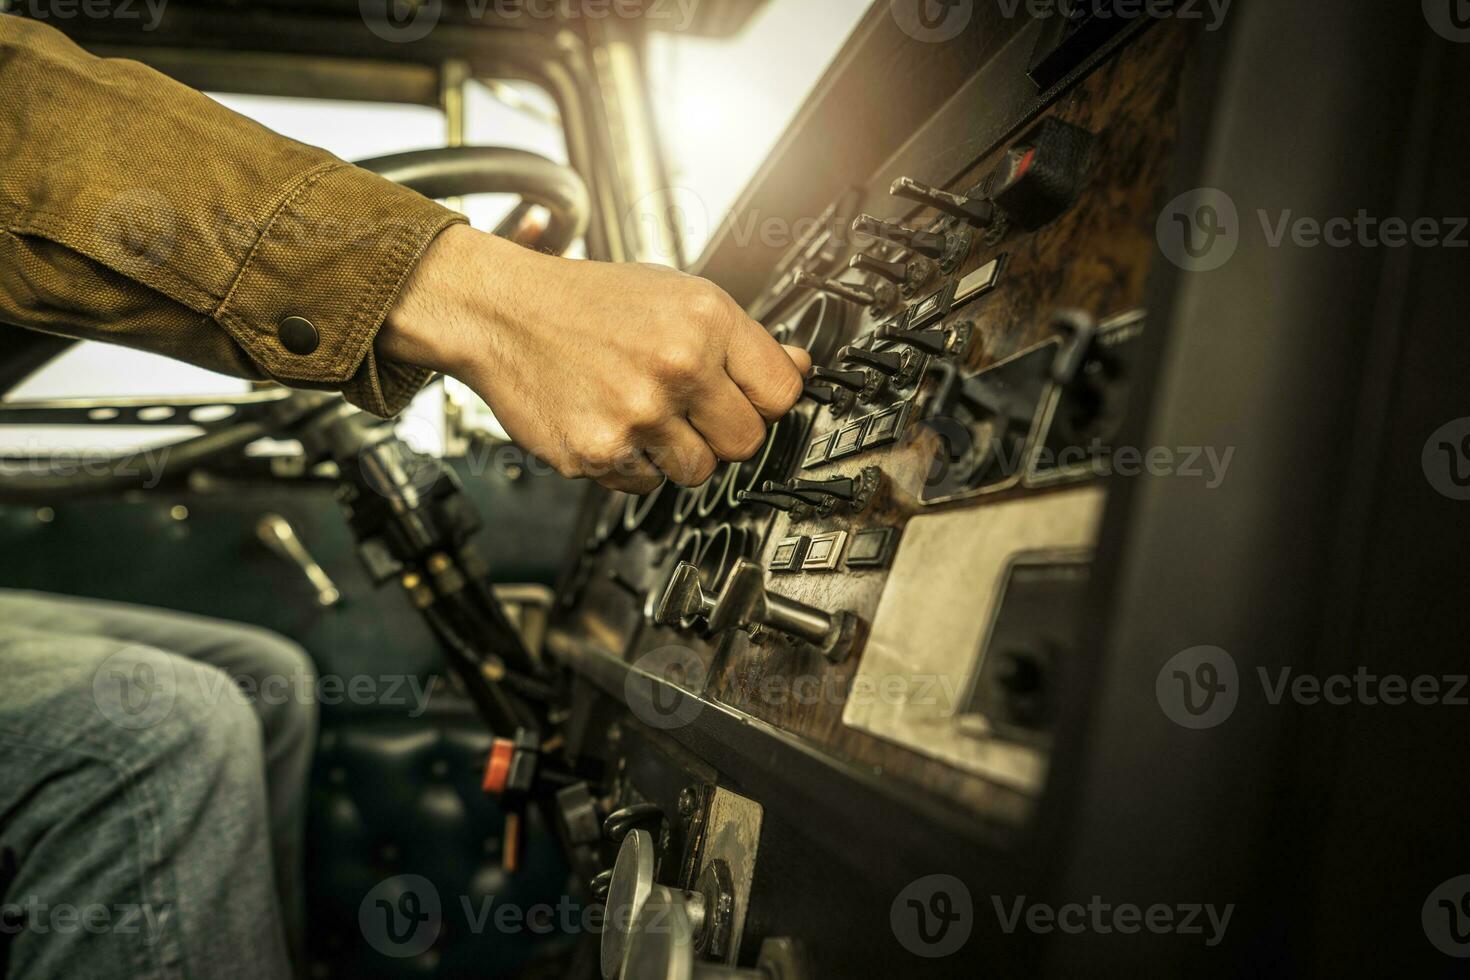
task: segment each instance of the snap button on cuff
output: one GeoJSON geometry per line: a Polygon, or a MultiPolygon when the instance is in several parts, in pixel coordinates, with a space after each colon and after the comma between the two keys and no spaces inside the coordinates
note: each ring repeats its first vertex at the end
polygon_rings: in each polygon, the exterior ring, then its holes
{"type": "Polygon", "coordinates": [[[278,337],[282,346],[291,353],[304,356],[313,353],[319,346],[320,336],[313,323],[307,319],[299,316],[288,316],[278,324],[278,337]]]}

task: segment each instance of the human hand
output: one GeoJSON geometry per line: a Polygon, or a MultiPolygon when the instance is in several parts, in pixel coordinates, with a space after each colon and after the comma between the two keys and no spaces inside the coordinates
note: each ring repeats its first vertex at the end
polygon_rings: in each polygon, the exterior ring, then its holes
{"type": "Polygon", "coordinates": [[[799,398],[811,360],[804,350],[782,346],[713,283],[658,266],[567,260],[535,252],[459,224],[440,233],[419,262],[378,336],[378,351],[384,357],[433,369],[462,380],[486,401],[509,434],[522,446],[570,477],[591,477],[612,488],[640,494],[654,489],[665,476],[688,487],[704,482],[720,460],[749,459],[764,442],[766,424],[784,415],[799,398]]]}

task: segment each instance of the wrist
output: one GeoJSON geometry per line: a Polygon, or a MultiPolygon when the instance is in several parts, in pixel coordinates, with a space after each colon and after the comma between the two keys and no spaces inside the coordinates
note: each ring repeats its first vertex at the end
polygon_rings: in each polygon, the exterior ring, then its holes
{"type": "Polygon", "coordinates": [[[461,223],[446,228],[427,247],[385,320],[377,339],[377,351],[381,357],[462,378],[494,346],[500,328],[509,318],[504,290],[495,288],[519,274],[515,269],[526,250],[461,223]]]}

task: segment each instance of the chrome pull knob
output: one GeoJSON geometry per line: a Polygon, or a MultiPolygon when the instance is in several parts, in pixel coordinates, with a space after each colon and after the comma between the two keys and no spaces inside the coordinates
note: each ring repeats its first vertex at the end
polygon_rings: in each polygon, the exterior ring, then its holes
{"type": "Polygon", "coordinates": [[[863,212],[855,218],[851,226],[853,232],[872,236],[907,248],[930,259],[939,259],[945,256],[949,248],[949,243],[945,235],[921,230],[882,220],[863,212]]]}
{"type": "Polygon", "coordinates": [[[260,518],[256,527],[257,536],[268,548],[300,570],[316,592],[318,605],[330,608],[340,603],[342,596],[332,579],[306,549],[288,520],[279,514],[267,513],[260,518]]]}
{"type": "Polygon", "coordinates": [[[899,177],[890,187],[890,195],[920,203],[960,219],[980,228],[987,227],[995,221],[997,208],[989,199],[956,194],[906,177],[899,177]]]}
{"type": "Polygon", "coordinates": [[[702,589],[695,566],[681,562],[660,601],[656,622],[667,624],[702,618],[710,634],[738,628],[750,632],[763,628],[774,630],[807,642],[819,648],[830,661],[841,661],[850,650],[857,630],[857,618],[846,611],[830,613],[796,600],[767,593],[762,568],[745,559],[738,559],[728,574],[723,592],[713,597],[702,589]]]}

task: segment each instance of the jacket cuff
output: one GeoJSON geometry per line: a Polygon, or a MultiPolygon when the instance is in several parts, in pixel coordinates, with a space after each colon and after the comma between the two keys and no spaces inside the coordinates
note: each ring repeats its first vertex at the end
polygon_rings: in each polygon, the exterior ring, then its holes
{"type": "Polygon", "coordinates": [[[465,218],[414,192],[354,166],[334,162],[307,173],[285,196],[263,228],[213,316],[268,375],[284,383],[339,387],[356,406],[382,416],[397,415],[431,375],[429,371],[378,359],[374,350],[376,335],[418,259],[439,232],[465,218]]]}

